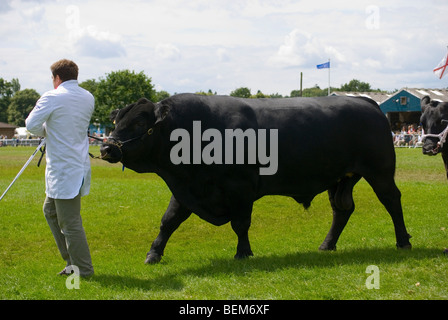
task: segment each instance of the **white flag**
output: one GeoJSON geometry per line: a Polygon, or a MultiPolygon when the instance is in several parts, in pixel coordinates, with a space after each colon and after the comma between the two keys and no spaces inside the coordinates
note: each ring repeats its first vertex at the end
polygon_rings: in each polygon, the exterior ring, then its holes
{"type": "Polygon", "coordinates": [[[448,52],[438,65],[433,71],[437,76],[440,79],[448,73],[447,71],[448,65],[448,52]]]}

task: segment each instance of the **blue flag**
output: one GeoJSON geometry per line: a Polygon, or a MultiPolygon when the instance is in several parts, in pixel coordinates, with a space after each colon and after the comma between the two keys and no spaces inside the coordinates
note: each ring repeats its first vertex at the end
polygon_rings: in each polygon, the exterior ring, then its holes
{"type": "Polygon", "coordinates": [[[321,64],[317,65],[317,69],[331,68],[330,67],[330,63],[328,60],[328,62],[321,64]]]}

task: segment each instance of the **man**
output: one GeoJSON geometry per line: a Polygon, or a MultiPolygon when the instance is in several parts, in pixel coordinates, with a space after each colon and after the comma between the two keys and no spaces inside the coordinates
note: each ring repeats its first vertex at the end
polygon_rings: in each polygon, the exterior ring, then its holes
{"type": "Polygon", "coordinates": [[[87,131],[94,108],[94,98],[89,92],[78,86],[78,66],[72,61],[64,59],[54,63],[50,68],[52,73],[54,90],[46,92],[38,101],[26,120],[26,127],[33,134],[46,137],[46,197],[43,207],[44,214],[52,232],[62,257],[66,262],[66,267],[58,274],[67,275],[73,272],[73,265],[78,268],[80,276],[91,276],[94,272],[89,249],[80,213],[81,205],[81,197],[89,194],[91,173],[88,151],[88,142],[87,131]]]}

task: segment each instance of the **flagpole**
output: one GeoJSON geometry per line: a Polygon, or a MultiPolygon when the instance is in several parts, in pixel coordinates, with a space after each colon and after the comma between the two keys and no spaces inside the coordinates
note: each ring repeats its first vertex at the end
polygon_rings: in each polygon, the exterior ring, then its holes
{"type": "Polygon", "coordinates": [[[329,62],[328,75],[328,96],[330,96],[330,71],[331,67],[330,63],[330,59],[329,57],[328,64],[329,62]]]}
{"type": "Polygon", "coordinates": [[[330,94],[330,87],[331,89],[330,82],[330,59],[329,57],[328,62],[322,64],[316,65],[317,69],[323,69],[327,68],[329,69],[328,72],[328,97],[330,94]]]}

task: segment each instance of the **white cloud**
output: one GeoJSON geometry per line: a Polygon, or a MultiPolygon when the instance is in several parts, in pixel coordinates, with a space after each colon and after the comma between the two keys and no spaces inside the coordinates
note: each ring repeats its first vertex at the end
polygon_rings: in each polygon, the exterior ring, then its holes
{"type": "Polygon", "coordinates": [[[220,62],[228,62],[232,59],[231,58],[230,54],[227,49],[223,48],[219,48],[218,50],[217,48],[216,54],[220,62]]]}
{"type": "Polygon", "coordinates": [[[181,57],[181,53],[179,49],[175,46],[172,44],[166,43],[162,43],[156,45],[155,51],[158,57],[159,57],[164,60],[171,61],[176,61],[180,59],[181,57]]]}
{"type": "Polygon", "coordinates": [[[26,9],[21,12],[25,18],[25,19],[34,21],[35,22],[41,22],[44,17],[45,12],[45,8],[43,6],[37,5],[39,6],[30,7],[26,9]]]}
{"type": "Polygon", "coordinates": [[[308,54],[305,48],[307,45],[310,50],[310,40],[311,36],[308,34],[306,34],[297,29],[295,29],[285,37],[284,43],[280,46],[276,54],[272,59],[272,62],[277,63],[282,66],[299,66],[303,65],[306,61],[308,54]]]}
{"type": "Polygon", "coordinates": [[[68,46],[73,48],[75,52],[82,56],[101,58],[126,57],[126,51],[121,42],[121,38],[118,34],[114,34],[107,31],[100,30],[96,25],[88,25],[85,27],[81,25],[81,21],[80,17],[81,13],[79,6],[71,5],[65,9],[66,16],[65,21],[65,26],[68,34],[67,36],[68,46]]]}
{"type": "Polygon", "coordinates": [[[405,86],[421,85],[429,87],[448,87],[447,83],[433,76],[432,69],[446,52],[448,21],[448,2],[440,0],[426,2],[398,0],[394,1],[378,0],[345,1],[245,0],[238,1],[202,0],[133,0],[129,1],[107,0],[82,0],[74,2],[60,1],[15,0],[0,2],[0,76],[6,79],[19,78],[23,88],[32,87],[43,93],[52,83],[46,83],[49,67],[55,60],[65,57],[75,60],[80,66],[80,78],[98,78],[111,71],[126,69],[145,72],[160,87],[171,93],[210,89],[224,95],[241,86],[246,86],[255,91],[259,89],[266,93],[278,92],[285,95],[298,88],[300,71],[304,73],[304,88],[317,84],[323,88],[328,85],[327,73],[316,69],[316,64],[332,59],[331,86],[338,86],[354,78],[371,83],[372,87],[391,90],[405,86]]]}
{"type": "Polygon", "coordinates": [[[2,12],[6,12],[12,9],[10,5],[10,1],[1,1],[0,4],[0,15],[2,12]]]}
{"type": "Polygon", "coordinates": [[[107,34],[98,34],[89,32],[85,32],[82,36],[77,39],[74,44],[74,47],[77,53],[82,56],[101,58],[110,58],[126,56],[126,51],[119,41],[115,40],[107,34]]]}
{"type": "Polygon", "coordinates": [[[84,29],[79,33],[79,37],[75,38],[73,45],[77,53],[83,56],[102,58],[125,57],[126,55],[126,51],[120,40],[119,36],[102,31],[98,31],[95,26],[90,26],[84,29]]]}
{"type": "Polygon", "coordinates": [[[346,62],[345,56],[334,47],[329,45],[324,45],[322,41],[312,34],[296,29],[295,29],[286,36],[283,44],[279,48],[275,55],[270,58],[269,60],[273,65],[281,67],[293,67],[310,66],[325,62],[328,57],[330,57],[339,62],[346,62]]]}

